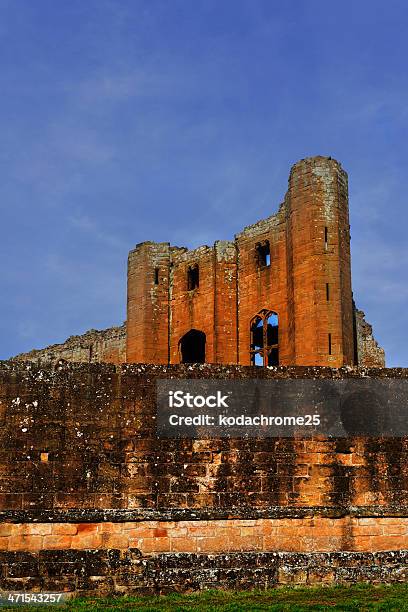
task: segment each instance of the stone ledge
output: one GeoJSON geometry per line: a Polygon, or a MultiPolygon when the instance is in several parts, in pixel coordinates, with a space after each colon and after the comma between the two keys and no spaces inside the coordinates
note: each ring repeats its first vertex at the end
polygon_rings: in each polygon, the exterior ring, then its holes
{"type": "Polygon", "coordinates": [[[147,508],[127,509],[89,509],[43,510],[39,509],[21,510],[0,510],[0,523],[6,522],[13,523],[85,523],[108,522],[116,523],[150,521],[190,521],[239,519],[252,520],[267,518],[304,518],[311,517],[342,518],[346,516],[364,518],[387,517],[408,517],[408,506],[396,505],[392,506],[302,506],[273,506],[265,508],[247,507],[201,508],[172,508],[159,510],[147,508]]]}
{"type": "Polygon", "coordinates": [[[131,363],[116,365],[109,363],[68,362],[61,364],[56,368],[49,366],[43,366],[31,361],[18,361],[13,359],[0,361],[0,372],[15,373],[21,373],[30,378],[44,382],[51,379],[58,378],[64,379],[67,373],[108,374],[115,373],[122,376],[131,375],[149,375],[170,378],[174,376],[178,378],[199,377],[208,378],[212,376],[216,378],[291,378],[333,379],[354,378],[408,378],[408,368],[398,368],[358,367],[346,366],[338,368],[333,368],[325,366],[272,366],[263,368],[241,365],[213,364],[182,364],[160,365],[145,363],[131,363]],[[41,373],[40,379],[36,378],[41,373]],[[46,374],[50,378],[45,378],[46,374]]]}

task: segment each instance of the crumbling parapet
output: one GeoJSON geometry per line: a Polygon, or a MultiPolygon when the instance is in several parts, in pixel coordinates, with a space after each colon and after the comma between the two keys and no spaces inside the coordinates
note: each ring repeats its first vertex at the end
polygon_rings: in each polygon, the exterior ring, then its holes
{"type": "Polygon", "coordinates": [[[358,365],[366,367],[377,367],[381,368],[385,367],[385,352],[378,344],[373,335],[373,331],[372,326],[365,319],[365,313],[361,310],[355,309],[356,346],[358,365]]]}
{"type": "Polygon", "coordinates": [[[122,363],[126,361],[126,322],[122,326],[109,328],[104,330],[100,330],[92,329],[81,335],[70,336],[65,342],[49,346],[43,349],[35,350],[17,355],[13,359],[17,361],[30,361],[43,366],[54,365],[61,360],[69,362],[86,362],[93,363],[102,362],[118,364],[122,363]]]}

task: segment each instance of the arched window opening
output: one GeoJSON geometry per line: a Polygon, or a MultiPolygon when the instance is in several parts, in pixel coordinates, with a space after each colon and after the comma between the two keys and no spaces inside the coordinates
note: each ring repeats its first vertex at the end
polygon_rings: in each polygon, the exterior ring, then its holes
{"type": "Polygon", "coordinates": [[[266,267],[270,266],[270,248],[269,241],[265,240],[256,244],[256,251],[258,263],[258,266],[262,267],[266,267]]]}
{"type": "Polygon", "coordinates": [[[54,366],[54,369],[57,370],[61,370],[65,367],[67,366],[68,362],[66,359],[61,358],[59,359],[58,359],[54,366]]]}
{"type": "Polygon", "coordinates": [[[276,312],[263,309],[251,320],[251,344],[250,348],[251,364],[257,366],[275,366],[279,365],[279,329],[278,316],[276,312]]]}
{"type": "Polygon", "coordinates": [[[188,291],[194,290],[195,289],[199,287],[199,266],[196,264],[189,267],[187,273],[187,279],[188,291]]]}
{"type": "Polygon", "coordinates": [[[179,346],[181,358],[181,363],[205,363],[205,352],[206,336],[204,332],[194,329],[192,329],[180,339],[179,346]]]}

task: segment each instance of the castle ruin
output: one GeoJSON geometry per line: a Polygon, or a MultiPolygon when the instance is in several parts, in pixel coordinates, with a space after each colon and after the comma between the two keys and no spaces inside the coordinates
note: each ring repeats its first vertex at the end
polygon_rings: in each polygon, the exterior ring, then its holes
{"type": "Polygon", "coordinates": [[[384,353],[374,340],[371,327],[364,321],[364,314],[354,307],[351,282],[350,239],[347,174],[333,158],[311,157],[296,163],[291,169],[287,194],[277,213],[244,229],[231,241],[217,241],[213,247],[203,246],[193,250],[164,243],[142,242],[129,253],[128,265],[127,321],[124,326],[70,338],[66,343],[18,356],[20,360],[29,359],[45,364],[63,359],[67,361],[108,362],[116,364],[141,362],[156,364],[201,363],[253,365],[315,365],[337,367],[347,365],[384,366],[384,353]]]}
{"type": "MultiPolygon", "coordinates": [[[[293,389],[299,383],[338,383],[346,388],[357,383],[366,389],[373,381],[387,389],[407,387],[408,369],[384,369],[384,353],[374,339],[371,327],[354,305],[351,282],[347,176],[337,161],[319,156],[299,161],[291,170],[287,195],[277,214],[244,229],[232,242],[224,241],[190,250],[165,243],[143,242],[129,253],[127,324],[70,338],[65,342],[0,363],[0,589],[27,592],[63,592],[71,595],[153,593],[219,588],[243,589],[302,584],[404,581],[408,574],[408,438],[376,428],[373,433],[279,437],[159,437],[156,383],[165,379],[180,384],[185,380],[233,382],[280,381],[293,389]]],[[[357,408],[365,407],[358,394],[357,408]]]]}

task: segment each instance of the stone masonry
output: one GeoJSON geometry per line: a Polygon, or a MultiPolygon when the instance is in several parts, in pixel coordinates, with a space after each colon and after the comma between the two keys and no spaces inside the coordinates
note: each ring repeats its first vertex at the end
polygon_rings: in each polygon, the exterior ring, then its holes
{"type": "Polygon", "coordinates": [[[277,214],[244,229],[232,242],[217,241],[213,247],[203,246],[191,251],[165,243],[143,242],[130,252],[128,268],[127,362],[178,363],[189,360],[248,365],[254,363],[253,352],[260,344],[256,339],[258,317],[273,313],[275,329],[271,331],[275,348],[263,365],[364,365],[366,357],[370,365],[384,366],[384,356],[381,349],[373,350],[375,342],[365,331],[365,324],[358,314],[357,322],[351,289],[350,241],[347,176],[338,162],[330,158],[316,157],[303,160],[294,165],[290,174],[288,192],[277,214]],[[183,342],[188,339],[193,329],[197,342],[204,342],[201,354],[186,360],[183,356],[183,342]]]}
{"type": "Polygon", "coordinates": [[[200,362],[251,365],[326,365],[334,367],[349,365],[384,366],[384,353],[373,338],[371,326],[365,322],[363,313],[354,307],[351,285],[350,240],[347,175],[337,161],[322,156],[302,160],[294,165],[290,173],[288,191],[278,213],[244,229],[231,241],[217,241],[213,247],[203,246],[193,250],[164,243],[143,242],[130,252],[128,262],[127,322],[125,326],[73,337],[63,344],[21,355],[16,358],[54,364],[60,359],[68,361],[138,362],[162,364],[186,362],[200,362]],[[261,339],[263,326],[266,334],[261,339]]]}
{"type": "Polygon", "coordinates": [[[408,378],[407,369],[384,369],[384,356],[361,312],[354,306],[351,284],[347,175],[332,158],[316,157],[299,161],[290,172],[288,193],[276,214],[245,229],[232,240],[190,250],[165,243],[144,242],[129,253],[127,319],[125,325],[69,338],[66,342],[0,362],[0,590],[84,594],[158,593],[215,588],[265,588],[280,584],[348,583],[358,581],[405,581],[408,576],[408,440],[404,438],[366,437],[163,439],[156,432],[156,379],[256,380],[261,379],[385,379],[389,381],[408,378]]]}
{"type": "Polygon", "coordinates": [[[114,327],[103,330],[90,330],[83,335],[73,336],[67,339],[64,343],[52,345],[44,349],[38,350],[34,350],[14,357],[18,361],[29,361],[43,365],[52,365],[57,366],[61,362],[77,362],[96,363],[100,362],[120,364],[126,361],[126,323],[119,327],[114,327]]]}
{"type": "Polygon", "coordinates": [[[179,439],[157,439],[155,424],[156,409],[155,384],[157,378],[282,379],[349,379],[356,378],[407,379],[407,370],[305,367],[258,368],[218,365],[161,365],[61,364],[56,368],[45,368],[29,363],[1,362],[0,373],[0,589],[16,591],[64,591],[74,594],[159,592],[219,587],[232,588],[268,587],[278,584],[312,584],[324,582],[389,581],[408,579],[408,446],[406,438],[351,438],[179,439]]]}

